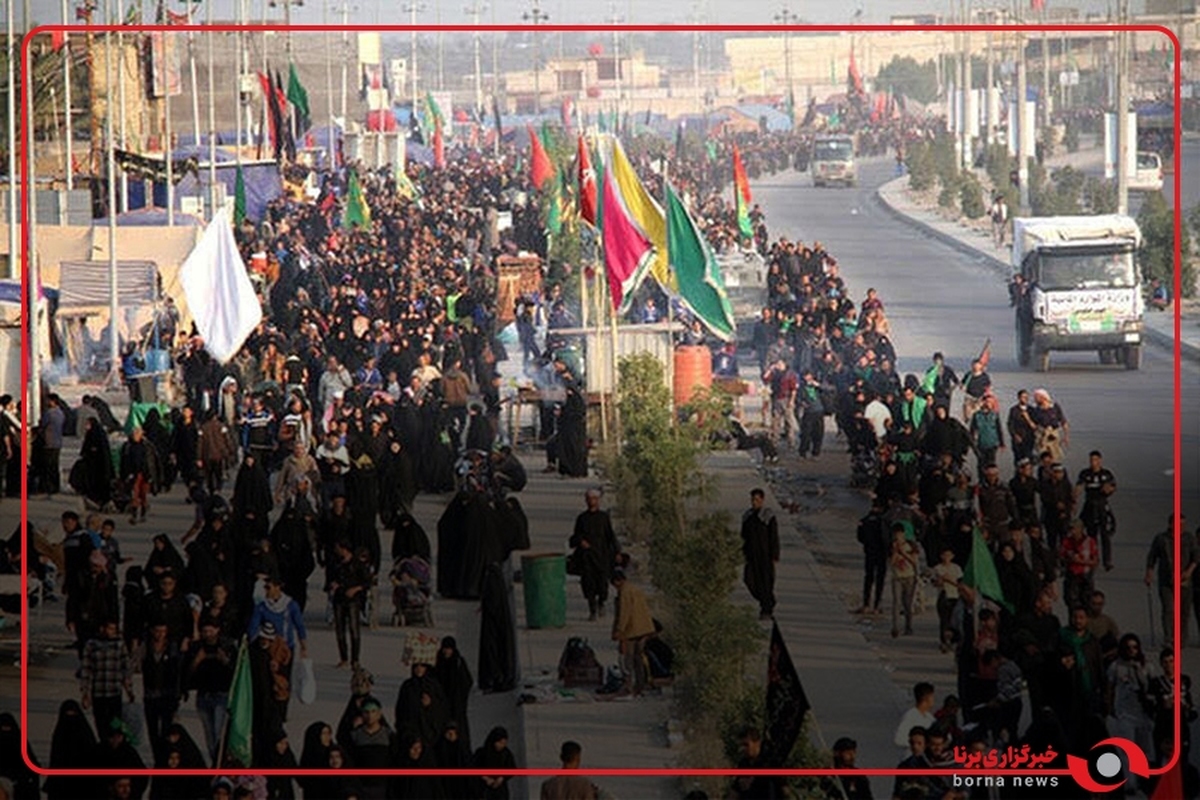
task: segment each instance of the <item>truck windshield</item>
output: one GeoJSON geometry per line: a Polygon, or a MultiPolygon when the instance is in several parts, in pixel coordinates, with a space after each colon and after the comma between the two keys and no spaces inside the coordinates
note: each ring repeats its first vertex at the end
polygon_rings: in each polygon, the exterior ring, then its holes
{"type": "Polygon", "coordinates": [[[827,161],[851,161],[853,154],[853,150],[851,142],[847,140],[836,140],[834,141],[819,141],[815,143],[814,152],[814,160],[827,161]]]}
{"type": "Polygon", "coordinates": [[[1136,286],[1133,251],[1114,252],[1078,251],[1042,252],[1040,262],[1039,286],[1044,290],[1057,290],[1107,288],[1131,288],[1136,286]]]}

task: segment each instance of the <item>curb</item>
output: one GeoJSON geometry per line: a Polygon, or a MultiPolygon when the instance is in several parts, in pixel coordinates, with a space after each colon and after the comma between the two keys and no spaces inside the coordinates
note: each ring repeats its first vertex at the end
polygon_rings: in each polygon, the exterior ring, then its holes
{"type": "MultiPolygon", "coordinates": [[[[1175,339],[1172,333],[1168,333],[1151,326],[1143,324],[1143,331],[1145,338],[1152,341],[1157,345],[1166,349],[1170,352],[1174,353],[1175,339]]],[[[1200,364],[1200,346],[1181,339],[1180,344],[1181,358],[1195,362],[1200,364]]]]}
{"type": "MultiPolygon", "coordinates": [[[[880,206],[898,220],[918,229],[957,251],[981,261],[1007,279],[1011,272],[1010,265],[979,249],[941,231],[921,220],[899,209],[889,201],[885,195],[886,190],[904,180],[907,176],[901,176],[882,185],[876,190],[875,197],[880,206]]],[[[1173,353],[1175,342],[1174,336],[1144,324],[1143,329],[1146,339],[1173,353]]],[[[1181,341],[1181,358],[1200,363],[1200,346],[1186,341],[1181,341]]]]}
{"type": "Polygon", "coordinates": [[[907,176],[901,176],[882,185],[876,190],[875,197],[881,207],[899,220],[918,229],[942,243],[963,254],[983,262],[1007,281],[1012,272],[1008,263],[996,257],[941,231],[925,222],[899,209],[886,198],[885,190],[905,180],[907,176]]]}

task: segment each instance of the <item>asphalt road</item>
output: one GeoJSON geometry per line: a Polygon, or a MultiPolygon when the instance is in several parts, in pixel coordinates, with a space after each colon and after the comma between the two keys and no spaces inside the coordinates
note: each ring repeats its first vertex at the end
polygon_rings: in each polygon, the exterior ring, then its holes
{"type": "MultiPolygon", "coordinates": [[[[966,257],[897,220],[876,202],[875,188],[892,177],[890,165],[878,161],[861,164],[858,188],[813,189],[808,177],[791,172],[754,184],[754,199],[762,204],[773,235],[821,241],[835,257],[855,301],[861,300],[869,286],[877,289],[886,306],[902,374],[924,372],[934,351],[942,351],[950,365],[962,373],[990,337],[992,342],[991,375],[1005,415],[1019,389],[1045,387],[1063,406],[1071,426],[1067,468],[1072,477],[1085,467],[1089,450],[1100,449],[1119,486],[1112,505],[1119,525],[1114,542],[1115,570],[1098,575],[1097,586],[1108,594],[1108,611],[1123,628],[1139,633],[1149,643],[1147,591],[1143,583],[1145,557],[1152,537],[1163,528],[1173,500],[1173,362],[1169,351],[1147,344],[1140,372],[1100,365],[1095,354],[1054,353],[1051,372],[1044,375],[1018,367],[1014,356],[1013,321],[1003,277],[985,264],[966,257]]],[[[1186,361],[1182,368],[1182,479],[1184,512],[1194,523],[1200,508],[1200,437],[1197,424],[1197,366],[1186,361]]],[[[907,690],[917,675],[952,674],[929,642],[889,642],[884,635],[878,643],[900,689],[907,690]]],[[[854,549],[851,530],[825,532],[830,548],[844,557],[854,549]]],[[[1200,657],[1194,646],[1184,653],[1183,668],[1194,672],[1200,657]]],[[[1006,450],[999,456],[1004,480],[1012,476],[1012,459],[1006,450]]],[[[846,719],[851,727],[880,721],[846,719]]]]}

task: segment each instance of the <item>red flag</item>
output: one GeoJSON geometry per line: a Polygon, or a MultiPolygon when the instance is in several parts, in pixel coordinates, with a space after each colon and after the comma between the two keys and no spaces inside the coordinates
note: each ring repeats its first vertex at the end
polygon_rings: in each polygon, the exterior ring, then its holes
{"type": "Polygon", "coordinates": [[[986,369],[990,360],[990,337],[985,342],[985,343],[977,359],[983,368],[986,369]]]}
{"type": "Polygon", "coordinates": [[[580,215],[590,224],[594,226],[596,222],[598,200],[595,171],[590,161],[590,156],[584,138],[581,134],[578,138],[578,153],[577,160],[578,164],[579,206],[580,215]]]}
{"type": "Polygon", "coordinates": [[[66,42],[66,33],[62,31],[51,31],[51,38],[52,50],[57,51],[61,49],[66,42]]]}
{"type": "Polygon", "coordinates": [[[276,126],[275,114],[270,111],[270,99],[275,91],[269,76],[259,72],[258,75],[264,95],[264,101],[268,103],[268,112],[265,116],[267,118],[271,143],[273,148],[276,146],[278,134],[276,126]]]}
{"type": "Polygon", "coordinates": [[[436,169],[444,169],[446,166],[442,128],[440,120],[435,123],[435,128],[433,136],[434,165],[436,169]]]}
{"type": "Polygon", "coordinates": [[[741,195],[742,204],[747,207],[751,202],[752,198],[748,179],[740,155],[740,151],[735,143],[733,146],[733,163],[735,191],[741,195]]]}
{"type": "Polygon", "coordinates": [[[313,149],[316,145],[315,141],[315,137],[311,131],[310,131],[305,134],[305,147],[308,149],[313,149]]]}
{"type": "Polygon", "coordinates": [[[1031,0],[1031,9],[1035,11],[1040,12],[1044,10],[1045,3],[1044,0],[1031,0]]]}
{"type": "Polygon", "coordinates": [[[189,22],[189,15],[186,13],[179,14],[168,9],[167,12],[168,24],[175,25],[187,25],[189,22]]]}
{"type": "Polygon", "coordinates": [[[531,180],[535,188],[540,189],[554,176],[555,170],[540,140],[531,125],[527,125],[531,146],[531,180]]]}
{"type": "Polygon", "coordinates": [[[853,49],[851,49],[848,72],[851,93],[856,94],[861,94],[864,90],[862,78],[857,66],[853,49]]]}

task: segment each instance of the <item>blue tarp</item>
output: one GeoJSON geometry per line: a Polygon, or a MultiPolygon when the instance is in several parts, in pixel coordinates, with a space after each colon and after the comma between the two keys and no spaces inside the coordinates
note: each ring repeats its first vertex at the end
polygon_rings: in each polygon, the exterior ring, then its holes
{"type": "MultiPolygon", "coordinates": [[[[243,161],[242,169],[246,193],[246,213],[251,220],[258,221],[262,219],[267,205],[283,193],[283,186],[277,165],[273,162],[256,162],[250,163],[243,161]]],[[[199,179],[191,174],[186,176],[176,185],[175,198],[177,210],[182,196],[207,196],[208,184],[208,169],[201,166],[199,179]]],[[[237,171],[233,164],[237,158],[227,151],[218,149],[216,179],[225,186],[227,197],[234,197],[237,171]]],[[[182,148],[175,151],[176,159],[196,155],[206,163],[208,157],[207,148],[194,149],[182,148]]],[[[166,206],[165,184],[155,184],[154,197],[156,205],[166,206]]]]}
{"type": "Polygon", "coordinates": [[[756,122],[765,117],[768,132],[787,131],[791,129],[791,121],[786,114],[771,106],[760,104],[748,104],[736,106],[736,110],[756,122]]]}

